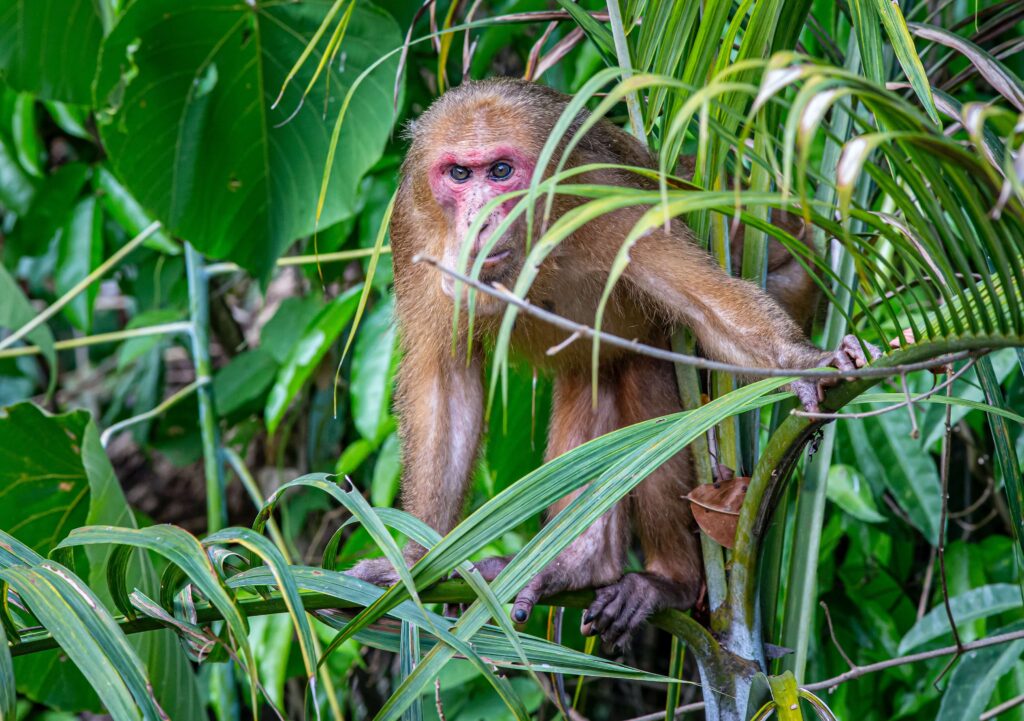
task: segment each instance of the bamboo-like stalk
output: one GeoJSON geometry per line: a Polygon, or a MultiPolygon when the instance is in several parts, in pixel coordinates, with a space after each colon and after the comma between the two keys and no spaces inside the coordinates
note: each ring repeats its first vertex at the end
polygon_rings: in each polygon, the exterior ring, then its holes
{"type": "Polygon", "coordinates": [[[224,496],[224,479],[223,464],[220,454],[219,432],[211,380],[212,370],[209,352],[209,307],[208,280],[205,274],[204,259],[189,242],[185,244],[186,269],[189,292],[189,308],[191,327],[191,344],[196,380],[198,384],[199,426],[203,449],[207,499],[207,531],[212,533],[224,527],[227,522],[227,512],[224,496]]]}
{"type": "MultiPolygon", "coordinates": [[[[794,545],[788,576],[782,626],[782,644],[794,652],[781,660],[781,670],[792,672],[799,683],[803,682],[810,639],[814,631],[817,608],[817,569],[826,500],[827,480],[832,458],[836,428],[835,424],[828,424],[822,431],[821,441],[814,456],[808,461],[803,482],[796,496],[795,530],[800,534],[800,542],[794,545]]],[[[822,343],[828,348],[837,347],[847,330],[847,318],[854,300],[852,290],[857,282],[856,269],[852,257],[840,243],[834,241],[830,249],[832,266],[839,280],[832,286],[836,301],[828,306],[822,343]],[[839,312],[837,304],[848,312],[839,312]]],[[[841,149],[838,139],[846,139],[851,132],[853,120],[848,110],[841,104],[833,108],[832,135],[827,139],[822,166],[834,175],[841,149]]],[[[848,45],[847,68],[856,73],[861,65],[856,37],[852,36],[848,45]]],[[[836,190],[831,183],[820,183],[816,197],[833,205],[836,199],[836,190]]],[[[870,175],[864,174],[859,180],[857,189],[858,201],[865,202],[870,186],[870,175]]],[[[821,229],[816,229],[816,247],[826,248],[826,239],[821,229]]]]}
{"type": "MultiPolygon", "coordinates": [[[[609,21],[618,63],[622,71],[622,77],[624,81],[632,76],[632,63],[620,8],[618,0],[607,0],[606,4],[608,12],[609,21]]],[[[629,117],[632,134],[646,145],[647,140],[644,128],[642,113],[637,91],[631,91],[626,96],[625,100],[629,117]]]]}

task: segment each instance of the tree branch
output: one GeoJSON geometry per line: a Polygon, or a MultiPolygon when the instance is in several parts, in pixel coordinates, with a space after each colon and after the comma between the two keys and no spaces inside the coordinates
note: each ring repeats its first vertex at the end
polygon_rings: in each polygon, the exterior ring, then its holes
{"type": "MultiPolygon", "coordinates": [[[[789,377],[832,378],[838,376],[844,378],[879,378],[931,368],[935,366],[965,359],[972,355],[971,349],[933,356],[926,360],[886,366],[876,364],[863,368],[841,372],[837,369],[800,369],[742,366],[669,351],[604,332],[597,332],[593,327],[578,323],[536,306],[519,297],[503,286],[491,286],[460,272],[429,256],[417,255],[412,261],[425,263],[480,292],[511,304],[527,314],[587,339],[599,338],[600,342],[647,356],[708,370],[720,371],[752,377],[789,377]]],[[[956,340],[962,346],[969,342],[973,349],[1007,345],[1014,339],[987,339],[984,343],[972,338],[956,340]]],[[[921,343],[919,349],[926,348],[921,343]]]]}

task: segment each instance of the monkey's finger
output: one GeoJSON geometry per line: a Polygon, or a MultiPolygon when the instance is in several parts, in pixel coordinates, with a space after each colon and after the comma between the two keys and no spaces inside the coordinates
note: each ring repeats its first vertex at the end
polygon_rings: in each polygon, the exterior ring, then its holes
{"type": "Polygon", "coordinates": [[[604,636],[607,630],[621,614],[625,603],[628,599],[628,593],[617,585],[607,604],[592,618],[591,627],[594,632],[600,635],[604,636]]]}
{"type": "Polygon", "coordinates": [[[532,579],[516,597],[511,612],[511,617],[514,622],[519,623],[524,623],[529,619],[533,608],[539,600],[544,586],[544,579],[540,574],[532,579]]]}

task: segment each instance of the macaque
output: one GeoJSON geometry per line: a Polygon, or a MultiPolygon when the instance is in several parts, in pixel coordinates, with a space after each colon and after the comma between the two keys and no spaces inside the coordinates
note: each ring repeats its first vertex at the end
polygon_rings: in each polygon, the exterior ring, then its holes
{"type": "MultiPolygon", "coordinates": [[[[471,357],[467,360],[467,322],[463,316],[455,353],[452,349],[454,279],[413,258],[424,254],[457,268],[460,250],[468,244],[472,261],[516,201],[509,201],[490,213],[477,237],[468,237],[468,229],[483,206],[497,195],[528,187],[540,152],[569,98],[541,85],[509,79],[466,83],[445,93],[413,125],[391,226],[397,312],[404,353],[398,373],[396,399],[404,465],[403,507],[444,535],[459,522],[479,446],[485,401],[482,349],[499,326],[506,302],[478,292],[471,357]]],[[[768,292],[726,272],[697,244],[687,226],[676,220],[645,235],[630,251],[631,262],[615,288],[603,318],[603,330],[667,349],[674,326],[689,326],[707,356],[747,367],[812,368],[830,364],[844,371],[868,362],[856,338],[848,337],[837,352],[824,352],[809,343],[801,329],[814,305],[814,283],[780,245],[770,252],[768,292]]],[[[620,647],[649,615],[664,608],[688,609],[696,602],[703,581],[699,546],[685,495],[693,484],[692,458],[686,450],[665,463],[576,540],[518,594],[511,612],[514,622],[524,623],[541,597],[565,590],[597,588],[596,599],[583,616],[583,632],[620,647]],[[639,538],[645,571],[623,574],[632,532],[639,538]]],[[[566,344],[567,332],[521,312],[511,339],[514,354],[553,375],[553,404],[546,455],[547,461],[615,429],[682,410],[672,364],[601,344],[596,406],[592,401],[591,342],[579,340],[566,344]]],[[[612,263],[620,245],[646,208],[635,206],[593,220],[562,242],[542,265],[528,296],[530,302],[577,322],[591,325],[612,263]]],[[[607,162],[655,169],[656,161],[639,141],[603,119],[576,145],[567,167],[607,162]]],[[[525,213],[484,258],[480,281],[512,287],[527,257],[525,213]]],[[[648,179],[618,169],[588,172],[569,181],[650,189],[657,186],[648,179]]],[[[398,581],[387,559],[368,559],[349,573],[382,586],[398,581]]],[[[806,407],[817,408],[821,383],[798,380],[793,389],[806,407]]],[[[561,193],[555,198],[553,220],[583,200],[561,193]]],[[[493,558],[476,566],[491,580],[506,562],[493,558]]],[[[414,563],[425,551],[414,543],[406,549],[407,562],[414,563]]],[[[548,511],[553,516],[572,500],[567,496],[548,511]]],[[[569,137],[587,116],[578,116],[569,137]]]]}

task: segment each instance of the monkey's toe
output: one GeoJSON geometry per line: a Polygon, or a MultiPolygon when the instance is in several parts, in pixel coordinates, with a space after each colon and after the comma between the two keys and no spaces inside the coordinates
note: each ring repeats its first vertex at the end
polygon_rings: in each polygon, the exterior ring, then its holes
{"type": "Polygon", "coordinates": [[[399,576],[396,570],[389,560],[385,558],[375,558],[362,560],[346,572],[346,574],[378,586],[387,587],[396,584],[399,580],[399,576]]]}
{"type": "Polygon", "coordinates": [[[565,579],[564,574],[546,569],[532,579],[517,595],[511,611],[511,618],[516,623],[524,623],[529,619],[533,608],[541,598],[567,590],[569,587],[565,579]]]}
{"type": "Polygon", "coordinates": [[[655,612],[668,608],[689,609],[696,600],[696,592],[687,585],[675,582],[652,573],[629,573],[615,584],[597,590],[595,599],[584,613],[581,631],[585,636],[600,636],[605,647],[609,649],[624,649],[644,622],[655,612]]]}

